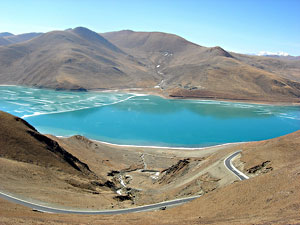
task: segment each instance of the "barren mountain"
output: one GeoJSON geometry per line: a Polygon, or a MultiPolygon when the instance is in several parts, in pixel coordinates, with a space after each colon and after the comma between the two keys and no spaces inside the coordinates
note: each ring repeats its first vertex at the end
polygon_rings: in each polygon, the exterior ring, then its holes
{"type": "Polygon", "coordinates": [[[274,58],[278,59],[279,57],[279,59],[288,60],[300,60],[300,56],[294,56],[288,55],[290,56],[285,56],[271,55],[263,55],[266,57],[274,58]]]}
{"type": "Polygon", "coordinates": [[[8,45],[11,43],[3,37],[0,36],[0,46],[3,45],[8,45]]]}
{"type": "Polygon", "coordinates": [[[187,41],[184,39],[175,35],[155,32],[135,32],[127,31],[104,33],[103,36],[116,45],[132,54],[148,60],[145,64],[151,65],[155,70],[162,81],[156,85],[164,90],[166,95],[177,97],[211,98],[224,99],[253,100],[280,101],[298,101],[300,88],[299,84],[300,78],[300,61],[287,61],[262,57],[251,56],[233,53],[229,53],[220,47],[206,48],[187,41]]]}
{"type": "Polygon", "coordinates": [[[87,175],[93,175],[92,171],[90,171],[88,166],[60,147],[58,143],[41,134],[33,127],[25,121],[17,117],[13,117],[12,115],[0,111],[0,119],[1,123],[0,138],[1,147],[0,152],[0,157],[21,162],[34,164],[39,166],[52,168],[53,167],[72,173],[72,172],[87,175]]]}
{"type": "Polygon", "coordinates": [[[13,36],[13,34],[8,32],[2,32],[1,34],[0,32],[0,37],[13,36]]]}
{"type": "Polygon", "coordinates": [[[281,52],[276,52],[278,53],[274,52],[262,51],[255,55],[261,56],[279,59],[290,60],[300,60],[300,56],[295,56],[287,54],[289,53],[281,52]]]}
{"type": "Polygon", "coordinates": [[[140,88],[144,91],[161,94],[168,97],[227,99],[231,100],[281,102],[299,102],[300,92],[300,60],[285,60],[239,54],[228,52],[220,47],[207,48],[190,42],[176,35],[158,32],[135,32],[129,30],[99,34],[85,28],[80,27],[63,31],[53,31],[39,36],[26,42],[0,47],[0,84],[14,84],[61,89],[87,90],[96,89],[121,89],[140,88]]]}
{"type": "Polygon", "coordinates": [[[8,32],[2,32],[4,33],[0,33],[0,46],[3,45],[15,44],[20,42],[24,42],[32,39],[41,35],[43,33],[37,33],[33,32],[31,33],[27,33],[16,35],[13,34],[8,32]]]}
{"type": "Polygon", "coordinates": [[[61,89],[81,89],[108,88],[131,87],[135,85],[143,87],[144,85],[151,77],[147,76],[145,66],[138,62],[134,57],[130,56],[108,41],[96,33],[85,28],[77,28],[65,31],[55,31],[44,34],[28,42],[21,43],[4,47],[0,47],[0,77],[1,83],[25,85],[61,89]]]}

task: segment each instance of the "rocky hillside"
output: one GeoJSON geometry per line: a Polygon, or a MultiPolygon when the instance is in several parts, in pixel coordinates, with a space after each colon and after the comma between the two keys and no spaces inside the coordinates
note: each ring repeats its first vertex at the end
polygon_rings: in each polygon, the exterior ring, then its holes
{"type": "Polygon", "coordinates": [[[1,145],[0,152],[0,157],[12,160],[36,165],[48,168],[56,168],[64,171],[70,173],[80,174],[90,176],[94,176],[93,172],[89,169],[88,165],[82,162],[77,158],[65,150],[55,141],[41,134],[33,127],[21,118],[15,117],[7,113],[0,111],[0,122],[1,126],[0,135],[0,141],[1,145]]]}
{"type": "Polygon", "coordinates": [[[0,188],[3,191],[26,196],[26,197],[46,202],[49,204],[55,203],[66,204],[71,201],[74,207],[80,202],[91,202],[100,200],[104,207],[109,207],[111,202],[117,202],[112,199],[116,194],[112,183],[109,182],[106,177],[92,171],[87,164],[72,154],[51,138],[41,134],[32,126],[22,119],[0,111],[0,122],[1,126],[0,133],[0,179],[2,180],[0,188]],[[94,200],[84,200],[90,198],[94,200]]]}
{"type": "MultiPolygon", "coordinates": [[[[244,171],[250,175],[254,173],[258,175],[248,180],[231,184],[206,195],[188,204],[173,209],[168,212],[169,219],[173,217],[167,224],[171,221],[182,220],[181,224],[242,224],[298,224],[300,219],[299,215],[300,203],[300,178],[300,130],[291,134],[270,140],[245,144],[238,147],[243,150],[242,155],[239,161],[243,163],[244,171]]],[[[159,214],[154,217],[160,217],[159,214]]]]}

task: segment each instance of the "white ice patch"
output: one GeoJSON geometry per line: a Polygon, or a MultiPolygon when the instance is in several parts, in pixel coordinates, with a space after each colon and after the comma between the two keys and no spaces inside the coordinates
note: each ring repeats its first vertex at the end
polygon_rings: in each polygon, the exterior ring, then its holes
{"type": "Polygon", "coordinates": [[[44,114],[40,112],[34,112],[33,114],[29,115],[25,115],[20,118],[23,118],[29,117],[36,116],[44,114]]]}
{"type": "MultiPolygon", "coordinates": [[[[86,99],[80,99],[76,101],[59,103],[57,102],[53,102],[53,104],[44,104],[47,103],[51,102],[47,100],[30,100],[33,102],[42,103],[39,105],[31,108],[36,111],[40,110],[39,112],[35,112],[32,114],[28,114],[21,117],[23,118],[30,117],[34,116],[50,114],[54,114],[61,113],[77,111],[81,110],[106,106],[117,104],[128,100],[137,96],[147,96],[145,95],[138,95],[136,94],[123,99],[119,99],[124,96],[122,96],[122,94],[120,98],[112,97],[109,99],[102,99],[103,103],[101,102],[95,102],[98,100],[99,96],[93,96],[86,99]],[[104,102],[109,102],[107,103],[104,102]]],[[[30,104],[21,104],[24,106],[30,106],[30,104]]],[[[20,104],[20,103],[11,102],[11,103],[20,104]]]]}
{"type": "Polygon", "coordinates": [[[132,97],[139,96],[150,96],[148,94],[134,93],[130,93],[136,95],[132,97]]]}
{"type": "Polygon", "coordinates": [[[99,107],[112,105],[120,103],[128,100],[137,96],[146,96],[146,95],[131,93],[120,93],[116,92],[109,94],[110,93],[94,92],[75,93],[73,92],[64,92],[41,89],[37,89],[20,87],[16,88],[18,90],[11,90],[12,88],[7,87],[3,90],[1,86],[0,93],[0,100],[4,100],[8,103],[13,105],[17,105],[19,107],[9,106],[12,113],[14,110],[23,111],[23,115],[19,115],[23,118],[47,114],[51,114],[69,112],[82,110],[86,109],[99,107]]]}
{"type": "Polygon", "coordinates": [[[151,178],[156,180],[156,178],[157,180],[160,174],[160,172],[156,172],[155,174],[151,176],[151,178]]]}
{"type": "Polygon", "coordinates": [[[126,185],[122,177],[123,176],[119,176],[119,180],[121,185],[124,187],[126,187],[126,185]]]}
{"type": "Polygon", "coordinates": [[[162,55],[168,57],[168,56],[172,56],[173,54],[168,52],[164,52],[163,54],[162,52],[162,55]]]}
{"type": "Polygon", "coordinates": [[[22,106],[30,106],[30,104],[22,103],[10,101],[9,103],[22,106]]]}
{"type": "Polygon", "coordinates": [[[1,90],[1,92],[3,92],[11,94],[18,94],[16,92],[8,90],[1,90]]]}
{"type": "Polygon", "coordinates": [[[72,96],[64,95],[60,95],[56,97],[59,98],[65,99],[66,97],[66,99],[71,98],[75,98],[80,96],[72,96]]]}

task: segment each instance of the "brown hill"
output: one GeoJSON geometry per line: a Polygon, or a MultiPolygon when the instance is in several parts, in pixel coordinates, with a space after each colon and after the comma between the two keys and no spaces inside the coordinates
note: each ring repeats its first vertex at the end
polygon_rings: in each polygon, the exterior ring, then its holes
{"type": "Polygon", "coordinates": [[[32,39],[41,35],[43,33],[37,33],[33,32],[31,33],[27,33],[16,35],[6,32],[2,32],[4,33],[0,33],[0,46],[3,45],[15,44],[20,42],[24,42],[32,39]]]}
{"type": "MultiPolygon", "coordinates": [[[[23,199],[30,199],[36,202],[42,201],[44,204],[58,206],[67,205],[67,207],[78,207],[85,206],[93,207],[108,208],[113,204],[117,204],[119,202],[113,197],[117,196],[114,185],[103,172],[99,173],[105,166],[98,162],[98,170],[92,172],[88,165],[80,160],[79,157],[72,154],[59,144],[53,139],[41,134],[33,127],[25,121],[4,112],[0,111],[0,174],[1,183],[0,186],[0,191],[11,193],[23,199]]],[[[101,156],[96,159],[101,161],[101,156]]],[[[85,162],[90,162],[84,158],[85,162]]],[[[81,150],[85,150],[82,146],[81,150]]]]}
{"type": "Polygon", "coordinates": [[[75,29],[64,31],[55,31],[44,34],[28,42],[21,43],[4,47],[0,47],[0,77],[1,83],[26,85],[59,89],[81,89],[110,88],[127,87],[137,85],[141,86],[149,79],[146,75],[144,66],[131,56],[128,55],[99,35],[85,28],[75,28],[75,29]]]}
{"type": "Polygon", "coordinates": [[[288,55],[287,56],[283,55],[263,55],[264,57],[268,57],[277,59],[290,60],[300,60],[300,56],[296,56],[288,55]]]}
{"type": "Polygon", "coordinates": [[[13,34],[8,32],[1,32],[0,35],[0,37],[13,36],[13,34]]]}
{"type": "Polygon", "coordinates": [[[158,32],[136,32],[127,30],[123,31],[98,34],[86,28],[78,27],[78,28],[61,31],[55,31],[43,34],[29,41],[7,46],[0,47],[0,84],[14,84],[62,89],[90,90],[95,89],[118,89],[141,88],[145,91],[153,92],[173,97],[227,99],[231,100],[281,102],[299,102],[300,92],[300,61],[285,60],[238,54],[228,52],[220,47],[206,48],[190,42],[176,35],[158,32]]]}
{"type": "Polygon", "coordinates": [[[244,171],[250,175],[255,171],[257,175],[248,180],[233,183],[206,194],[198,199],[184,205],[169,209],[152,212],[118,215],[90,215],[86,216],[82,215],[62,215],[35,213],[29,209],[18,205],[9,203],[0,199],[0,222],[3,224],[35,224],[40,222],[50,224],[78,224],[82,223],[97,224],[223,224],[249,225],[252,224],[299,224],[300,218],[299,212],[300,208],[300,152],[299,148],[300,142],[300,131],[281,137],[269,140],[244,144],[231,148],[231,152],[237,149],[242,149],[242,157],[233,161],[236,166],[244,167],[244,171]],[[267,169],[260,166],[269,161],[267,167],[273,169],[267,169]]]}
{"type": "Polygon", "coordinates": [[[57,168],[67,172],[88,175],[93,175],[88,166],[62,148],[60,146],[57,142],[41,134],[33,127],[25,121],[17,117],[15,117],[7,113],[0,111],[0,125],[1,123],[0,138],[1,147],[0,150],[0,157],[12,160],[36,165],[48,168],[57,168]]]}
{"type": "Polygon", "coordinates": [[[27,33],[16,35],[6,36],[5,38],[13,44],[21,42],[24,42],[30,40],[39,36],[43,34],[42,33],[38,33],[32,32],[31,33],[27,33]]]}
{"type": "Polygon", "coordinates": [[[262,70],[275,74],[280,77],[289,79],[290,80],[300,82],[300,71],[299,73],[300,65],[300,60],[287,60],[283,58],[273,58],[262,56],[252,56],[240,54],[235,53],[234,56],[239,60],[258,69],[262,70]]]}
{"type": "Polygon", "coordinates": [[[149,33],[145,32],[121,31],[102,34],[107,39],[121,48],[129,52],[133,55],[149,59],[143,63],[153,66],[161,82],[159,85],[166,93],[165,94],[174,97],[212,98],[223,99],[279,101],[299,101],[300,93],[299,85],[300,77],[300,63],[296,61],[286,61],[261,57],[230,53],[219,47],[207,48],[194,44],[174,35],[154,32],[149,33]]]}
{"type": "Polygon", "coordinates": [[[0,46],[3,45],[9,45],[11,42],[5,39],[5,37],[0,37],[0,46]]]}
{"type": "MultiPolygon", "coordinates": [[[[250,168],[257,168],[256,173],[261,175],[242,182],[238,182],[217,190],[202,197],[193,202],[174,209],[169,210],[166,214],[171,220],[166,219],[166,222],[161,224],[171,224],[176,221],[181,221],[180,224],[298,224],[300,220],[299,212],[300,206],[300,181],[299,177],[300,173],[300,131],[281,137],[265,141],[246,144],[239,146],[243,151],[240,160],[245,163],[245,171],[251,172],[250,168]],[[264,168],[260,166],[265,162],[269,162],[267,167],[272,169],[267,170],[263,173],[258,172],[264,168]]],[[[163,218],[164,213],[160,213],[152,218],[163,218]]]]}
{"type": "Polygon", "coordinates": [[[184,51],[188,47],[192,46],[197,47],[201,47],[184,39],[176,35],[166,33],[158,32],[136,32],[129,30],[123,30],[125,31],[111,32],[100,34],[113,43],[121,48],[130,49],[135,49],[139,51],[148,52],[177,52],[184,51]]]}

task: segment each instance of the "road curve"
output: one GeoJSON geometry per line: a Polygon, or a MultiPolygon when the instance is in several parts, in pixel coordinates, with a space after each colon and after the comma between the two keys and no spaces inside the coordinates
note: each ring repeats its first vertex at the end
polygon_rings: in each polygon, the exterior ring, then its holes
{"type": "MultiPolygon", "coordinates": [[[[137,212],[148,211],[165,208],[166,207],[174,206],[182,204],[193,200],[200,197],[201,195],[167,201],[154,204],[141,206],[133,208],[122,209],[108,210],[95,210],[91,211],[87,210],[69,210],[61,208],[57,208],[45,206],[30,202],[17,198],[2,192],[0,192],[0,197],[11,202],[23,205],[37,211],[49,213],[68,214],[75,214],[98,215],[104,215],[121,214],[137,212]]],[[[239,171],[232,165],[231,160],[238,155],[242,151],[239,151],[232,154],[225,159],[224,162],[225,167],[232,172],[242,180],[249,179],[246,175],[239,171]]]]}
{"type": "Polygon", "coordinates": [[[230,155],[224,160],[224,164],[227,169],[229,170],[241,180],[245,180],[250,178],[243,173],[234,167],[231,161],[232,161],[232,159],[236,157],[239,153],[240,155],[241,150],[238,151],[230,155]]]}
{"type": "Polygon", "coordinates": [[[104,215],[121,214],[137,212],[148,211],[162,208],[167,207],[179,205],[193,200],[200,197],[200,195],[190,197],[181,199],[177,199],[169,201],[162,202],[154,204],[141,206],[139,207],[123,209],[107,210],[95,210],[91,211],[87,210],[68,210],[60,208],[55,208],[41,205],[26,201],[23,200],[4,193],[0,192],[0,197],[14,203],[21,204],[21,205],[29,207],[36,211],[51,213],[66,214],[76,214],[97,215],[104,215]]]}

